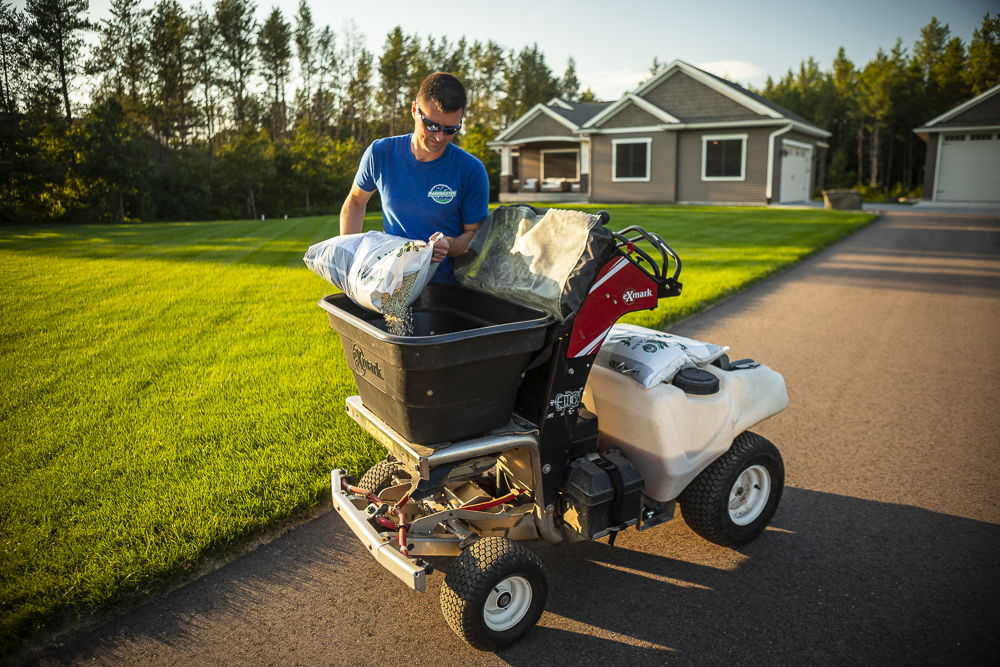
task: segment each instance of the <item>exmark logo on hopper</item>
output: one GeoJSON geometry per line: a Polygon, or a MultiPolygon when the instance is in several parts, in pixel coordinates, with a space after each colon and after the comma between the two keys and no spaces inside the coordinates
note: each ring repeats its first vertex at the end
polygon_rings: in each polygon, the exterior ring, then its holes
{"type": "Polygon", "coordinates": [[[649,288],[643,291],[629,290],[624,292],[622,296],[623,301],[627,304],[639,299],[653,296],[652,290],[649,288]]]}
{"type": "Polygon", "coordinates": [[[449,204],[457,195],[457,191],[446,185],[442,184],[435,185],[429,192],[428,196],[434,201],[439,204],[449,204]]]}
{"type": "Polygon", "coordinates": [[[353,357],[355,370],[359,375],[364,376],[369,372],[383,380],[381,369],[377,363],[374,363],[365,358],[363,351],[356,343],[353,347],[353,357]]]}

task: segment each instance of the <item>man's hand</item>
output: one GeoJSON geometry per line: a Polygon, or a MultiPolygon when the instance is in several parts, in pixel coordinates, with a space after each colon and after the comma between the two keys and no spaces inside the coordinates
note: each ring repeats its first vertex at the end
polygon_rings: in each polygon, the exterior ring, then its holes
{"type": "Polygon", "coordinates": [[[460,235],[455,237],[449,237],[445,236],[440,232],[436,232],[430,237],[429,242],[434,244],[434,252],[432,261],[438,263],[444,261],[448,256],[457,257],[465,252],[479,224],[479,223],[472,225],[463,225],[464,232],[460,235]]]}
{"type": "Polygon", "coordinates": [[[434,245],[432,263],[438,263],[442,262],[448,257],[450,246],[450,239],[439,232],[435,232],[428,241],[434,245]]]}

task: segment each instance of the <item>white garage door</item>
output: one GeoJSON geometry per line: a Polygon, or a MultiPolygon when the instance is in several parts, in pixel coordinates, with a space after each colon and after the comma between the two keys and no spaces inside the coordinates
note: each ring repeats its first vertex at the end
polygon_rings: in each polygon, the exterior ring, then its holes
{"type": "Polygon", "coordinates": [[[971,202],[984,201],[1000,201],[1000,135],[996,132],[945,134],[941,136],[934,199],[938,201],[971,202]]]}
{"type": "Polygon", "coordinates": [[[779,203],[807,201],[810,197],[809,188],[811,165],[812,149],[809,145],[785,140],[783,144],[781,164],[781,182],[779,196],[779,203]]]}

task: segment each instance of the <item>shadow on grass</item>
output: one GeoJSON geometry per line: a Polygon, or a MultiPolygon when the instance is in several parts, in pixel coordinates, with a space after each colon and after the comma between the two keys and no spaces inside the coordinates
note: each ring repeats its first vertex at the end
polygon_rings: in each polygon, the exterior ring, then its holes
{"type": "Polygon", "coordinates": [[[411,592],[376,563],[335,513],[325,515],[213,573],[79,639],[42,659],[43,666],[89,661],[158,664],[189,662],[355,664],[408,659],[417,664],[496,664],[498,658],[509,665],[620,664],[626,660],[638,664],[995,664],[1000,655],[1000,623],[995,602],[1000,592],[1000,526],[911,507],[788,488],[770,531],[737,553],[697,539],[680,519],[646,532],[626,531],[613,549],[602,542],[565,545],[530,544],[546,564],[551,590],[542,622],[519,643],[495,656],[471,650],[451,633],[438,609],[441,574],[432,575],[426,595],[411,592]]]}

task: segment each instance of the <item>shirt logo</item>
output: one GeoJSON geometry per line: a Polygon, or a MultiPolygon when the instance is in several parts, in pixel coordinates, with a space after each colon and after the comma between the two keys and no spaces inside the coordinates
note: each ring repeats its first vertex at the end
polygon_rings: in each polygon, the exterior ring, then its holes
{"type": "Polygon", "coordinates": [[[436,185],[429,191],[428,196],[434,201],[439,204],[449,204],[457,195],[457,191],[446,185],[442,184],[436,185]]]}

